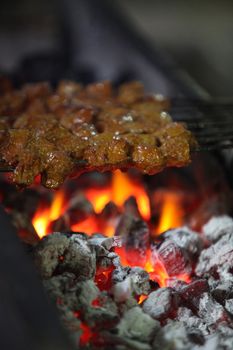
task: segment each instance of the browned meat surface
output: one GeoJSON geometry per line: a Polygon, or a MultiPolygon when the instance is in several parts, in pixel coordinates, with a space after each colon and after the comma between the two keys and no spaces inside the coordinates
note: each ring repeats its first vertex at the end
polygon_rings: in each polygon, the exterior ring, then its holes
{"type": "Polygon", "coordinates": [[[173,122],[167,113],[161,112],[168,109],[169,104],[167,100],[145,95],[143,85],[138,82],[132,82],[121,85],[118,89],[114,89],[108,81],[89,85],[85,87],[77,83],[62,81],[54,91],[47,83],[42,83],[24,86],[19,90],[13,90],[4,82],[5,89],[0,96],[0,157],[9,165],[14,167],[13,180],[20,185],[31,185],[36,175],[40,174],[43,185],[50,188],[56,188],[61,185],[67,176],[93,170],[105,171],[105,170],[136,168],[147,174],[153,174],[169,166],[184,166],[190,162],[190,152],[195,142],[189,131],[181,124],[173,122]]]}

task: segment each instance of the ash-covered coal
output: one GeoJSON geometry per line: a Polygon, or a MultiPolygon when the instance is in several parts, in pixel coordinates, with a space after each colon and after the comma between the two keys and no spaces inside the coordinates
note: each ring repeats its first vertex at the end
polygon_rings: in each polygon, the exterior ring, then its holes
{"type": "Polygon", "coordinates": [[[83,349],[150,350],[156,349],[189,350],[232,349],[233,331],[233,232],[231,232],[231,218],[216,218],[209,222],[200,235],[186,227],[165,232],[158,241],[150,245],[148,225],[135,213],[135,201],[131,199],[126,205],[128,212],[121,217],[115,237],[107,237],[99,233],[88,236],[83,233],[54,233],[42,239],[34,248],[34,259],[43,281],[45,288],[58,308],[62,322],[70,333],[73,340],[83,349]],[[121,249],[125,251],[125,256],[129,259],[131,266],[122,265],[120,255],[121,249]],[[150,250],[150,268],[147,272],[148,250],[150,250]],[[133,250],[135,259],[132,262],[130,254],[133,250]],[[219,224],[222,219],[225,224],[224,229],[219,224]]]}

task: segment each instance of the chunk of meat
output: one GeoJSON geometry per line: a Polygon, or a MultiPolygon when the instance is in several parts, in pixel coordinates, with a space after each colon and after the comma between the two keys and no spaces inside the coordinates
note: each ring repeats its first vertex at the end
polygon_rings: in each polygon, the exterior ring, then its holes
{"type": "Polygon", "coordinates": [[[118,89],[114,89],[109,82],[101,82],[84,87],[76,82],[62,81],[54,91],[47,83],[32,84],[23,86],[20,90],[7,90],[0,98],[0,157],[9,165],[14,167],[13,180],[20,185],[29,185],[33,182],[36,175],[41,174],[42,183],[48,188],[56,188],[62,184],[66,177],[72,174],[76,169],[77,174],[87,171],[96,170],[102,171],[118,169],[136,168],[144,173],[153,174],[169,166],[184,166],[190,162],[190,152],[196,144],[190,132],[181,124],[173,122],[170,116],[163,110],[169,107],[169,101],[161,97],[145,95],[143,85],[137,81],[121,85],[118,89]]]}

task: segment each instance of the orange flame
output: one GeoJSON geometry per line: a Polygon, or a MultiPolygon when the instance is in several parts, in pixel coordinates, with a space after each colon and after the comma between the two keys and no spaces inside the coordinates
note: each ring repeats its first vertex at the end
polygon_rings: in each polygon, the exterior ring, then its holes
{"type": "Polygon", "coordinates": [[[47,232],[50,222],[59,218],[59,217],[63,211],[64,201],[64,192],[60,190],[55,193],[52,203],[51,207],[47,208],[43,208],[43,207],[39,208],[35,214],[35,215],[32,220],[32,223],[37,233],[40,238],[44,237],[48,232],[47,232]]]}
{"type": "Polygon", "coordinates": [[[99,227],[97,219],[94,217],[91,216],[86,219],[80,222],[73,225],[72,226],[71,228],[73,232],[84,232],[89,235],[93,234],[94,233],[99,231],[99,227]]]}
{"type": "Polygon", "coordinates": [[[181,203],[181,201],[180,197],[177,193],[171,192],[165,192],[163,196],[162,208],[161,213],[160,219],[158,227],[156,231],[158,234],[164,232],[169,229],[178,227],[182,226],[184,213],[181,203]]]}
{"type": "Polygon", "coordinates": [[[140,213],[145,220],[149,220],[151,215],[150,210],[150,204],[148,196],[142,184],[135,183],[130,179],[128,175],[123,173],[119,169],[113,173],[111,186],[109,188],[101,189],[88,189],[85,193],[88,200],[90,200],[93,206],[96,213],[100,213],[108,202],[113,201],[118,207],[122,207],[124,203],[130,196],[134,196],[136,199],[140,213]]]}

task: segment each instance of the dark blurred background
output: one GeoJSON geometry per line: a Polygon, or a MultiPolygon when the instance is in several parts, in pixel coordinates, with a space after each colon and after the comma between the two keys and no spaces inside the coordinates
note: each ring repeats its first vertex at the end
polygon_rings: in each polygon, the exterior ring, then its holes
{"type": "MultiPolygon", "coordinates": [[[[109,0],[109,4],[113,3],[122,8],[124,12],[139,32],[147,38],[151,44],[168,53],[181,68],[185,70],[206,90],[213,96],[233,96],[233,1],[223,0],[219,1],[209,0],[202,1],[196,0],[191,1],[183,0],[109,0]]],[[[59,45],[61,34],[61,14],[57,0],[1,0],[0,25],[0,71],[10,72],[17,68],[20,59],[32,53],[55,50],[59,45]]]]}

